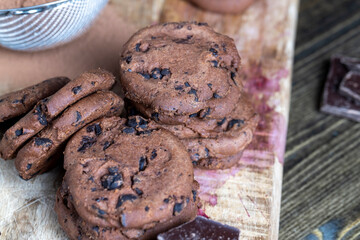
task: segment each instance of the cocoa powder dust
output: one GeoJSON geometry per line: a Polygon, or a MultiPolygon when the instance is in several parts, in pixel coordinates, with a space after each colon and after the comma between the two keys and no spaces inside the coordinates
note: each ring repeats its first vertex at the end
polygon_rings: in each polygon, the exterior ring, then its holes
{"type": "Polygon", "coordinates": [[[110,3],[104,10],[89,31],[81,37],[66,45],[49,50],[32,53],[17,52],[5,49],[0,47],[0,95],[35,84],[49,78],[57,76],[66,76],[72,78],[87,70],[100,67],[113,72],[117,77],[119,69],[119,62],[120,52],[123,45],[135,31],[137,29],[118,16],[110,3]]]}

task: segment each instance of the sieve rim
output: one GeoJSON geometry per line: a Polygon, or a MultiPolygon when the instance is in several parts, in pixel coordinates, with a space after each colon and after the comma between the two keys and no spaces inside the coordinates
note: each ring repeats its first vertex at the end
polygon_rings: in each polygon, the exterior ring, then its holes
{"type": "Polygon", "coordinates": [[[29,7],[17,8],[8,9],[0,10],[0,17],[4,16],[19,15],[25,15],[43,12],[57,7],[63,4],[68,3],[73,1],[75,0],[58,0],[53,2],[52,2],[34,6],[29,7]]]}

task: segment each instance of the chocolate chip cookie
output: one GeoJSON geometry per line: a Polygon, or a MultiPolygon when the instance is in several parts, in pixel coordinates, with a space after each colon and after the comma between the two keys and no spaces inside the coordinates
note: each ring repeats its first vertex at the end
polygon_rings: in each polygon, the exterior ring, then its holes
{"type": "Polygon", "coordinates": [[[54,93],[70,81],[70,79],[63,77],[59,77],[55,78],[49,79],[40,83],[18,91],[10,93],[0,97],[0,123],[4,121],[21,115],[26,113],[33,108],[36,103],[40,100],[53,94],[54,93]]]}
{"type": "Polygon", "coordinates": [[[177,116],[197,114],[202,112],[213,118],[219,118],[231,112],[234,108],[233,103],[238,101],[243,85],[239,75],[241,61],[235,45],[233,39],[215,32],[205,24],[184,22],[182,23],[168,23],[148,27],[139,31],[125,44],[120,63],[121,69],[121,81],[127,98],[152,110],[154,114],[164,114],[170,116],[177,116]]]}
{"type": "Polygon", "coordinates": [[[168,125],[151,122],[150,125],[155,125],[168,130],[178,137],[185,146],[190,155],[192,161],[195,166],[208,169],[218,169],[229,168],[238,162],[242,152],[251,141],[259,119],[258,115],[254,111],[250,103],[245,95],[243,95],[232,113],[221,119],[201,119],[197,117],[191,118],[183,125],[168,125]]]}
{"type": "Polygon", "coordinates": [[[242,12],[250,6],[254,1],[255,0],[189,0],[192,2],[202,8],[206,10],[207,10],[220,13],[238,13],[242,12]]]}
{"type": "Polygon", "coordinates": [[[196,184],[194,180],[193,169],[189,156],[180,141],[167,130],[148,127],[148,121],[140,117],[136,116],[126,120],[114,117],[101,119],[92,123],[77,133],[69,142],[65,151],[64,167],[67,171],[64,178],[68,185],[73,198],[73,203],[78,214],[88,223],[99,226],[132,229],[151,229],[158,223],[164,223],[176,216],[180,215],[189,204],[194,195],[194,188],[196,184]],[[97,134],[96,129],[101,129],[97,134]]]}
{"type": "MultiPolygon", "coordinates": [[[[15,165],[20,175],[24,179],[29,179],[38,174],[48,170],[49,166],[53,165],[52,161],[48,160],[54,153],[58,151],[67,139],[73,134],[84,126],[92,121],[104,116],[120,114],[123,109],[124,102],[119,96],[112,92],[108,91],[101,92],[101,91],[81,100],[66,110],[46,128],[38,134],[19,151],[15,161],[15,165]]],[[[98,129],[93,130],[98,134],[98,129]]]]}
{"type": "Polygon", "coordinates": [[[110,73],[101,69],[97,69],[82,74],[78,77],[67,84],[53,95],[40,101],[34,108],[33,110],[26,115],[10,128],[6,132],[0,143],[0,157],[6,160],[14,158],[19,148],[27,141],[43,129],[57,116],[69,106],[83,98],[99,90],[106,90],[111,88],[115,81],[115,77],[110,73]]]}
{"type": "Polygon", "coordinates": [[[55,206],[55,210],[57,214],[59,223],[67,234],[72,240],[76,240],[80,239],[84,240],[91,239],[100,239],[104,240],[109,239],[125,240],[132,239],[150,240],[155,238],[157,234],[164,232],[170,229],[194,218],[197,210],[196,204],[199,198],[195,195],[190,200],[190,204],[178,215],[163,223],[156,224],[154,228],[148,229],[134,229],[101,227],[87,223],[78,215],[72,203],[72,197],[69,192],[68,186],[64,180],[62,185],[57,192],[55,206]]]}

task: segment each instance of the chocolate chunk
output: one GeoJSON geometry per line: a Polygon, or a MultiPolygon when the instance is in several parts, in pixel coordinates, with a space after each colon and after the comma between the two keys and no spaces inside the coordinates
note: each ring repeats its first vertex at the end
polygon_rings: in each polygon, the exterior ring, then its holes
{"type": "Polygon", "coordinates": [[[190,84],[187,82],[184,83],[186,87],[190,87],[190,84]]]}
{"type": "Polygon", "coordinates": [[[88,136],[83,136],[82,138],[81,145],[78,149],[77,151],[80,152],[85,152],[85,150],[91,147],[96,143],[96,139],[88,136]]]}
{"type": "Polygon", "coordinates": [[[198,102],[199,100],[197,95],[197,91],[195,89],[191,88],[191,90],[187,93],[189,94],[193,94],[195,97],[195,101],[198,102]]]}
{"type": "Polygon", "coordinates": [[[193,118],[198,116],[198,113],[195,113],[188,116],[191,118],[193,118]]]}
{"type": "Polygon", "coordinates": [[[92,226],[92,230],[93,230],[98,233],[99,233],[99,227],[97,226],[93,227],[92,226]]]}
{"type": "Polygon", "coordinates": [[[139,165],[139,171],[144,171],[147,165],[147,160],[146,156],[142,156],[141,158],[140,156],[139,165]]]}
{"type": "Polygon", "coordinates": [[[216,93],[214,93],[213,96],[215,99],[218,99],[222,97],[216,93]]]}
{"type": "Polygon", "coordinates": [[[140,52],[140,49],[141,43],[137,43],[135,47],[135,51],[138,52],[140,52]]]}
{"type": "Polygon", "coordinates": [[[146,129],[147,127],[148,122],[144,119],[140,117],[139,120],[138,126],[142,129],[146,129]]]}
{"type": "Polygon", "coordinates": [[[213,67],[218,67],[218,61],[214,60],[212,61],[210,61],[213,67]]]}
{"type": "Polygon", "coordinates": [[[342,81],[340,85],[340,92],[343,96],[347,96],[351,98],[356,101],[360,102],[360,70],[359,72],[355,71],[351,71],[349,72],[348,72],[342,81]]]}
{"type": "Polygon", "coordinates": [[[243,123],[244,125],[244,120],[236,119],[232,119],[229,123],[227,129],[228,130],[232,129],[235,125],[238,127],[240,127],[243,123]]]}
{"type": "Polygon", "coordinates": [[[184,207],[184,203],[175,203],[173,210],[173,215],[177,215],[182,211],[184,207]]]}
{"type": "Polygon", "coordinates": [[[206,218],[201,216],[198,216],[192,221],[179,226],[157,236],[157,240],[196,240],[200,239],[213,240],[218,240],[222,239],[231,240],[238,240],[240,233],[239,229],[226,225],[220,223],[206,218]]]}
{"type": "Polygon", "coordinates": [[[161,71],[161,75],[166,76],[171,75],[171,74],[170,70],[165,68],[166,69],[162,69],[161,71]]]}
{"type": "Polygon", "coordinates": [[[151,154],[150,160],[154,160],[157,156],[157,150],[155,149],[154,148],[151,154]]]}
{"type": "Polygon", "coordinates": [[[199,117],[203,119],[203,118],[207,117],[210,113],[211,112],[210,108],[205,109],[207,110],[201,110],[199,113],[199,117]]]}
{"type": "Polygon", "coordinates": [[[184,39],[175,39],[172,41],[178,44],[189,44],[190,43],[188,38],[184,39]]]}
{"type": "Polygon", "coordinates": [[[135,188],[136,195],[137,194],[141,196],[143,193],[143,191],[138,188],[135,188]]]}
{"type": "Polygon", "coordinates": [[[119,197],[116,207],[117,208],[121,207],[124,202],[126,201],[130,201],[132,202],[137,199],[137,196],[131,194],[128,194],[124,195],[120,197],[119,197]]]}
{"type": "Polygon", "coordinates": [[[211,91],[212,89],[212,84],[207,84],[210,89],[211,91]]]}
{"type": "Polygon", "coordinates": [[[218,51],[216,49],[212,48],[210,48],[209,51],[212,52],[213,56],[217,57],[218,55],[218,51]]]}
{"type": "Polygon", "coordinates": [[[162,77],[161,70],[158,68],[154,68],[151,73],[151,77],[154,79],[162,79],[163,75],[162,77]]]}
{"type": "Polygon", "coordinates": [[[42,107],[44,105],[38,104],[35,109],[34,115],[37,115],[38,116],[38,120],[41,125],[47,126],[48,124],[46,116],[43,112],[42,107]]]}
{"type": "Polygon", "coordinates": [[[139,125],[138,124],[136,120],[136,118],[132,118],[128,120],[127,125],[128,126],[134,128],[135,128],[139,125]]]}
{"type": "Polygon", "coordinates": [[[355,121],[360,122],[360,103],[348,97],[342,96],[339,92],[339,88],[342,81],[346,75],[356,64],[360,64],[360,60],[357,60],[353,58],[349,58],[344,56],[333,56],[331,60],[331,64],[330,69],[325,86],[323,96],[321,111],[326,113],[348,118],[355,121]]]}
{"type": "Polygon", "coordinates": [[[226,121],[226,117],[224,117],[221,121],[217,122],[218,127],[219,126],[222,126],[225,122],[226,121]]]}
{"type": "Polygon", "coordinates": [[[167,198],[163,200],[163,202],[168,204],[170,202],[169,198],[167,198]]]}
{"type": "Polygon", "coordinates": [[[129,56],[125,57],[124,61],[125,60],[127,64],[130,64],[132,60],[132,56],[129,56]]]}
{"type": "Polygon", "coordinates": [[[104,151],[110,147],[113,143],[113,141],[111,142],[107,141],[104,143],[103,150],[104,151]]]}
{"type": "Polygon", "coordinates": [[[18,137],[22,135],[23,135],[23,129],[22,128],[15,131],[15,135],[18,137]]]}
{"type": "Polygon", "coordinates": [[[209,149],[205,147],[206,157],[209,157],[209,149]]]}
{"type": "Polygon", "coordinates": [[[183,91],[183,86],[181,85],[177,86],[175,86],[175,90],[181,91],[182,89],[183,91]]]}
{"type": "Polygon", "coordinates": [[[149,74],[145,73],[138,73],[146,79],[150,79],[151,77],[149,74]]]}
{"type": "Polygon", "coordinates": [[[126,128],[125,129],[124,127],[123,132],[127,134],[131,134],[135,132],[136,130],[134,128],[130,127],[126,128]]]}
{"type": "Polygon", "coordinates": [[[122,187],[123,183],[123,179],[122,175],[116,172],[111,172],[111,169],[109,169],[109,174],[105,175],[101,177],[101,184],[103,187],[104,188],[110,190],[120,189],[122,187]]]}
{"type": "Polygon", "coordinates": [[[193,201],[196,202],[197,196],[197,191],[196,190],[192,190],[193,197],[193,201]]]}
{"type": "Polygon", "coordinates": [[[159,113],[154,112],[154,113],[151,114],[151,116],[155,121],[159,121],[159,113]]]}
{"type": "Polygon", "coordinates": [[[32,166],[32,164],[27,164],[27,166],[26,170],[30,170],[32,166]]]}
{"type": "Polygon", "coordinates": [[[147,206],[145,208],[146,213],[147,212],[148,212],[150,208],[147,206]]]}
{"type": "Polygon", "coordinates": [[[77,86],[73,88],[72,87],[72,92],[76,95],[82,90],[81,86],[77,86]]]}
{"type": "Polygon", "coordinates": [[[50,139],[46,138],[42,138],[36,137],[34,138],[35,142],[35,145],[38,146],[50,147],[53,143],[50,139]]]}
{"type": "Polygon", "coordinates": [[[82,118],[81,113],[77,111],[76,112],[76,122],[79,122],[82,118]]]}

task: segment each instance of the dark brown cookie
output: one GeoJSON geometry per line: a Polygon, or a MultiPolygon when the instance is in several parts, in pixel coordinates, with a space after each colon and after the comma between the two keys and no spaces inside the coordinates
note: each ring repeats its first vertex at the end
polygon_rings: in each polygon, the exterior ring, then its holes
{"type": "Polygon", "coordinates": [[[62,87],[70,81],[70,79],[63,77],[59,77],[55,78],[49,79],[35,85],[15,92],[9,93],[3,96],[0,96],[0,123],[4,121],[21,115],[26,113],[33,108],[36,103],[42,99],[47,97],[53,94],[62,87]]]}
{"type": "Polygon", "coordinates": [[[111,228],[105,228],[90,224],[84,221],[77,213],[72,203],[72,197],[69,193],[68,187],[65,180],[57,192],[55,207],[59,222],[61,226],[67,234],[72,240],[76,240],[80,239],[85,240],[89,239],[94,240],[109,240],[107,239],[122,240],[134,239],[149,240],[154,239],[157,235],[183,223],[193,219],[197,210],[198,197],[195,194],[185,209],[178,215],[163,223],[156,224],[155,227],[147,230],[139,229],[111,228]]]}
{"type": "Polygon", "coordinates": [[[234,107],[232,103],[237,102],[242,88],[242,80],[238,77],[240,68],[240,58],[235,45],[233,39],[215,32],[205,24],[191,23],[166,23],[145,28],[136,33],[125,45],[120,61],[121,69],[120,74],[126,97],[135,102],[139,103],[152,110],[154,114],[161,113],[171,116],[178,115],[189,115],[201,112],[207,112],[208,117],[219,118],[231,112],[234,107]]]}
{"type": "Polygon", "coordinates": [[[204,9],[207,10],[220,13],[238,13],[242,12],[250,6],[254,1],[255,0],[189,0],[204,9]]]}
{"type": "MultiPolygon", "coordinates": [[[[81,100],[66,110],[45,129],[37,135],[20,150],[15,161],[15,165],[20,175],[24,179],[29,179],[38,174],[48,170],[49,165],[53,162],[48,160],[62,145],[70,136],[90,122],[104,116],[108,116],[120,114],[123,109],[124,102],[119,96],[114,93],[109,91],[103,92],[100,91],[81,100]]],[[[100,129],[94,129],[97,134],[100,129]]]]}
{"type": "Polygon", "coordinates": [[[0,143],[0,157],[6,160],[14,158],[16,153],[23,144],[47,126],[52,120],[69,106],[81,99],[99,90],[106,90],[111,88],[115,81],[115,77],[110,73],[101,69],[97,69],[82,74],[78,77],[67,84],[53,95],[52,96],[41,101],[35,106],[33,110],[26,115],[13,126],[6,131],[3,138],[0,143]]]}
{"type": "Polygon", "coordinates": [[[128,121],[118,118],[106,118],[95,122],[80,131],[70,140],[65,151],[64,165],[67,171],[64,179],[69,184],[69,188],[73,198],[73,203],[79,215],[89,223],[105,227],[122,227],[127,229],[138,228],[147,229],[152,228],[158,223],[163,223],[180,214],[189,203],[193,195],[194,182],[193,169],[189,156],[180,141],[168,131],[161,129],[149,128],[146,120],[140,117],[131,117],[128,121]],[[101,134],[97,134],[93,131],[88,131],[88,128],[102,128],[101,134]]]}
{"type": "Polygon", "coordinates": [[[202,119],[197,116],[190,118],[183,125],[168,125],[154,122],[150,122],[150,126],[164,128],[171,132],[178,137],[185,146],[191,157],[193,164],[198,167],[210,169],[227,168],[233,166],[239,159],[241,153],[251,141],[259,119],[249,101],[247,96],[243,94],[240,99],[235,108],[228,116],[221,119],[210,119],[206,117],[202,119]]]}

